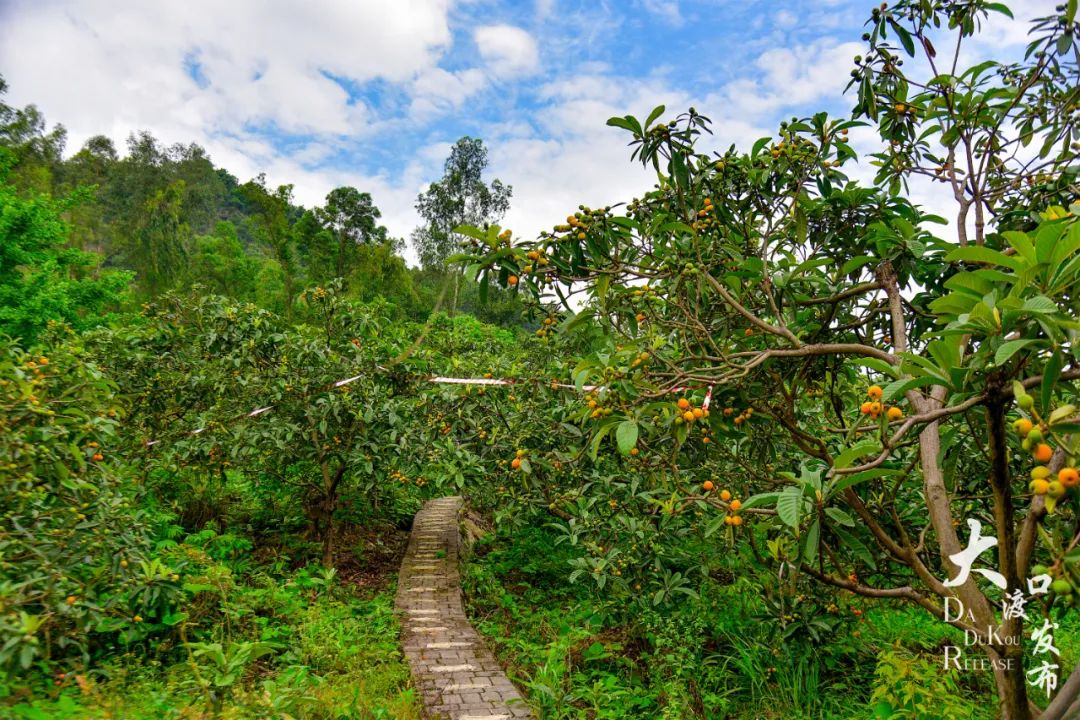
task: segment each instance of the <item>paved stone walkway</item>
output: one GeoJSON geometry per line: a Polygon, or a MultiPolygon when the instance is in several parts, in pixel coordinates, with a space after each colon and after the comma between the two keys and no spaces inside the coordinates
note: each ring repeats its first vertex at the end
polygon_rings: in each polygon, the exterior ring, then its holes
{"type": "Polygon", "coordinates": [[[442,720],[505,720],[534,717],[467,619],[463,610],[459,571],[460,534],[458,516],[462,501],[460,497],[447,497],[427,502],[416,516],[409,544],[399,574],[396,607],[401,616],[403,649],[410,663],[414,683],[420,693],[427,717],[442,720]]]}

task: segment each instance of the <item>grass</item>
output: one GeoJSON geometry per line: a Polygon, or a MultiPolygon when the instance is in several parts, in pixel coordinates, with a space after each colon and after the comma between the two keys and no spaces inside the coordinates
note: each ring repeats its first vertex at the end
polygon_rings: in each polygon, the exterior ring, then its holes
{"type": "MultiPolygon", "coordinates": [[[[771,615],[758,578],[742,578],[737,569],[744,558],[721,559],[715,572],[701,583],[699,598],[688,596],[655,609],[647,599],[602,592],[583,582],[568,583],[569,561],[575,554],[545,530],[526,526],[510,539],[491,536],[478,543],[462,574],[470,616],[544,720],[591,718],[699,718],[739,720],[866,720],[880,703],[933,707],[934,717],[991,720],[996,701],[989,673],[943,671],[941,646],[964,642],[961,634],[913,606],[870,602],[845,594],[826,596],[825,604],[836,604],[835,610],[823,610],[808,597],[796,597],[783,624],[771,615]],[[809,633],[811,627],[828,628],[815,639],[809,633]]],[[[1065,660],[1075,662],[1077,648],[1076,620],[1056,631],[1065,660]]],[[[895,719],[927,715],[896,712],[895,719]]]]}
{"type": "Polygon", "coordinates": [[[287,572],[276,566],[255,566],[235,575],[218,563],[202,569],[223,579],[214,590],[194,594],[187,608],[189,619],[174,632],[111,657],[104,665],[52,679],[37,675],[32,678],[0,678],[0,716],[23,720],[91,718],[125,720],[244,720],[269,717],[302,720],[419,720],[419,706],[398,641],[398,624],[393,611],[393,575],[341,577],[305,568],[287,572]]]}

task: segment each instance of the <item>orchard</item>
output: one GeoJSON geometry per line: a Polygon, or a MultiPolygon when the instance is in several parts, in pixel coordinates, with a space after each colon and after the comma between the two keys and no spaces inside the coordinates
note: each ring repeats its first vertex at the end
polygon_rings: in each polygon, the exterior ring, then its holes
{"type": "MultiPolygon", "coordinates": [[[[194,145],[161,146],[150,133],[133,134],[125,157],[102,135],[65,160],[62,127],[49,132],[37,108],[0,107],[0,261],[0,512],[0,717],[417,718],[430,714],[432,686],[416,670],[446,660],[444,684],[475,691],[467,654],[483,643],[537,718],[1066,720],[1080,716],[1080,162],[1080,27],[1075,0],[1032,22],[1024,54],[1015,63],[986,59],[985,28],[1014,10],[989,0],[902,0],[873,5],[846,85],[851,113],[789,118],[770,135],[741,147],[694,107],[610,118],[652,188],[600,207],[568,207],[536,238],[503,227],[514,189],[486,177],[488,148],[469,135],[452,145],[441,177],[417,195],[413,246],[422,268],[410,268],[369,193],[341,186],[310,210],[298,205],[294,186],[239,181],[194,145]],[[423,609],[400,598],[444,589],[434,583],[460,583],[467,636],[444,641],[446,597],[423,609]],[[414,520],[448,522],[460,495],[460,546],[414,520]]],[[[485,665],[481,689],[501,679],[485,665]]]]}
{"type": "MultiPolygon", "coordinates": [[[[1002,718],[1063,718],[1080,689],[1080,670],[1061,668],[1056,698],[1040,710],[1025,674],[1036,661],[1024,648],[1032,627],[1074,612],[1080,575],[1076,514],[1079,414],[1076,404],[1080,211],[1076,171],[1077,77],[1075,3],[1034,25],[1026,59],[1016,64],[957,64],[987,14],[1010,12],[998,3],[928,3],[912,0],[875,8],[850,82],[857,104],[851,118],[796,117],[746,152],[700,150],[711,123],[692,108],[669,122],[661,105],[644,118],[614,117],[608,123],[626,131],[635,160],[656,170],[655,189],[622,205],[579,209],[535,241],[499,247],[496,228],[468,230],[477,252],[464,259],[479,274],[526,288],[541,301],[585,287],[590,302],[580,309],[566,303],[562,334],[586,322],[604,327],[608,348],[581,357],[572,371],[577,384],[597,384],[604,412],[591,412],[581,423],[582,452],[595,458],[614,436],[614,451],[640,450],[642,514],[620,501],[620,518],[604,524],[608,559],[628,539],[612,528],[648,519],[653,511],[690,517],[667,526],[736,521],[734,542],[758,545],[795,594],[802,578],[878,601],[903,600],[966,632],[992,662],[1002,718]],[[996,539],[996,550],[979,559],[1005,581],[1001,587],[972,572],[957,565],[974,520],[996,539]],[[878,170],[872,184],[860,185],[845,173],[857,157],[849,138],[855,129],[873,129],[887,149],[868,158],[878,170]],[[954,214],[947,225],[906,198],[913,183],[928,183],[936,198],[949,198],[954,214]],[[1026,617],[1001,616],[1003,600],[1028,593],[1033,576],[1049,577],[1049,592],[1033,596],[1026,617]],[[672,394],[687,386],[711,394],[716,413],[672,394]],[[743,501],[715,497],[717,484],[736,485],[743,501]],[[962,602],[963,615],[947,614],[946,600],[962,602]]],[[[593,481],[577,492],[577,506],[605,500],[611,486],[593,481]]]]}

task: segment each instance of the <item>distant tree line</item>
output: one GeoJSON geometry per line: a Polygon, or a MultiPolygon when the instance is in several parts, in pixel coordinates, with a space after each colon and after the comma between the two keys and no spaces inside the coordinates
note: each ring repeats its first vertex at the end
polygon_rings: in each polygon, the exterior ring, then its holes
{"type": "MultiPolygon", "coordinates": [[[[255,304],[293,319],[297,298],[305,287],[340,282],[348,297],[364,302],[382,298],[397,317],[419,319],[431,313],[448,279],[447,260],[457,249],[456,225],[495,222],[508,210],[511,189],[497,180],[488,185],[482,180],[488,153],[480,139],[464,137],[453,146],[442,177],[418,196],[417,207],[423,221],[411,238],[423,268],[409,268],[402,254],[406,242],[389,234],[371,194],[349,186],[332,189],[321,206],[306,209],[294,202],[292,185],[269,186],[263,174],[245,183],[213,163],[204,149],[195,143],[166,146],[146,130],[130,135],[123,154],[104,134],[89,138],[77,152],[65,158],[67,134],[62,124],[49,127],[37,107],[15,108],[2,100],[8,86],[0,77],[0,207],[5,215],[0,228],[0,301],[0,332],[30,340],[50,318],[83,327],[106,321],[114,313],[169,291],[195,288],[255,304]],[[31,219],[44,213],[52,219],[43,223],[31,219]]],[[[453,296],[446,296],[445,305],[507,327],[521,324],[521,305],[513,294],[496,292],[481,304],[477,284],[455,275],[453,296]]]]}

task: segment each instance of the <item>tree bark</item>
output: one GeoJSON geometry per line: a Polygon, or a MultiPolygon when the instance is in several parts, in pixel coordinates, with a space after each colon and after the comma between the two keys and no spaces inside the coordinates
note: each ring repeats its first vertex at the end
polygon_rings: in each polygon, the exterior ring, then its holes
{"type": "MultiPolygon", "coordinates": [[[[1008,466],[1008,442],[1005,424],[1005,407],[1002,401],[993,400],[986,406],[989,450],[991,467],[990,480],[992,489],[995,524],[998,541],[999,570],[1006,579],[1008,594],[1018,590],[1023,593],[1016,560],[1016,529],[1008,466]]],[[[1028,720],[1030,713],[1025,680],[1023,652],[1023,617],[1002,619],[1001,632],[1003,639],[1012,638],[1014,644],[1007,644],[1000,653],[1006,666],[995,673],[1003,717],[1012,720],[1028,720]]]]}

